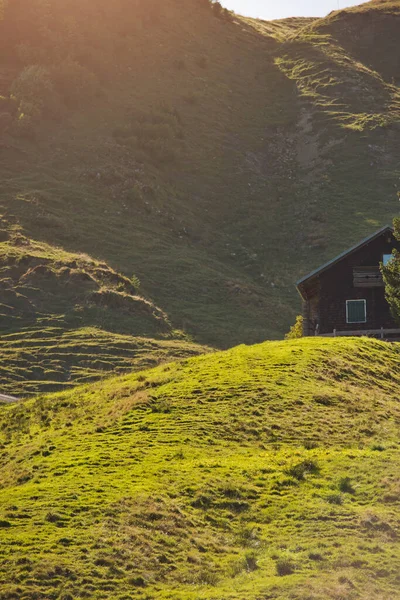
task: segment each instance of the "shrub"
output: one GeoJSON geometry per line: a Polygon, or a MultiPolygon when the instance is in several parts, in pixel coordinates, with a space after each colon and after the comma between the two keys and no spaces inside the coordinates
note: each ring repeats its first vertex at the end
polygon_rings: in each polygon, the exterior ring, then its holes
{"type": "Polygon", "coordinates": [[[300,315],[296,317],[296,321],[294,325],[292,325],[288,333],[285,335],[285,339],[289,340],[292,339],[297,339],[303,337],[303,317],[300,315]]]}
{"type": "Polygon", "coordinates": [[[257,570],[259,568],[258,565],[256,553],[254,551],[250,551],[246,553],[245,558],[245,562],[246,570],[249,572],[257,570]]]}
{"type": "Polygon", "coordinates": [[[0,522],[0,528],[9,528],[11,527],[11,523],[8,521],[1,519],[0,522]]]}
{"type": "Polygon", "coordinates": [[[341,505],[343,504],[343,500],[340,494],[330,494],[332,495],[328,495],[326,499],[328,503],[335,505],[341,505]]]}
{"type": "Polygon", "coordinates": [[[239,531],[237,537],[238,541],[241,545],[245,547],[249,547],[253,545],[259,545],[259,529],[242,524],[242,526],[239,531]]]}
{"type": "Polygon", "coordinates": [[[276,560],[276,571],[279,576],[285,576],[290,575],[294,573],[296,569],[296,566],[292,559],[288,558],[281,558],[276,560]]]}
{"type": "Polygon", "coordinates": [[[131,280],[130,280],[132,284],[136,291],[138,291],[140,288],[141,284],[140,280],[136,275],[132,275],[131,280]]]}
{"type": "Polygon", "coordinates": [[[11,88],[11,94],[17,101],[31,104],[39,108],[43,108],[54,93],[54,87],[50,77],[50,73],[45,67],[38,65],[32,65],[24,68],[18,77],[13,81],[11,88]]]}
{"type": "Polygon", "coordinates": [[[141,576],[137,576],[129,579],[129,584],[136,587],[146,587],[147,583],[147,581],[141,576]]]}
{"type": "Polygon", "coordinates": [[[308,554],[310,560],[317,561],[323,561],[323,557],[320,553],[310,552],[309,555],[308,554]]]}
{"type": "MultiPolygon", "coordinates": [[[[397,250],[393,252],[393,257],[386,266],[381,265],[381,269],[385,286],[385,294],[391,310],[392,315],[397,322],[400,323],[400,254],[397,250]]],[[[400,239],[400,218],[398,217],[393,220],[394,236],[398,242],[400,239]]]]}
{"type": "Polygon", "coordinates": [[[386,450],[385,446],[384,446],[381,444],[374,444],[371,446],[371,450],[373,451],[382,452],[386,450]]]}
{"type": "Polygon", "coordinates": [[[354,494],[355,490],[351,484],[351,481],[349,477],[343,477],[339,482],[339,490],[344,493],[354,494]]]}
{"type": "Polygon", "coordinates": [[[200,494],[191,503],[192,507],[206,510],[211,507],[213,502],[211,496],[206,494],[200,494]]]}
{"type": "Polygon", "coordinates": [[[213,12],[216,17],[221,18],[223,13],[223,8],[220,2],[213,0],[212,3],[212,8],[213,12]]]}
{"type": "Polygon", "coordinates": [[[171,407],[170,405],[167,401],[161,400],[151,405],[151,411],[154,413],[167,414],[171,412],[171,407]]]}
{"type": "Polygon", "coordinates": [[[294,478],[300,481],[304,479],[306,474],[317,474],[319,471],[319,467],[317,463],[311,460],[305,460],[287,470],[287,473],[294,478]]]}
{"type": "Polygon", "coordinates": [[[50,523],[58,523],[62,521],[63,520],[62,518],[59,514],[51,512],[48,512],[45,517],[45,520],[50,523]]]}
{"type": "Polygon", "coordinates": [[[219,580],[218,574],[212,571],[204,569],[198,573],[197,579],[197,583],[202,584],[213,586],[215,586],[218,584],[219,580]]]}
{"type": "Polygon", "coordinates": [[[222,19],[220,20],[230,21],[232,20],[232,16],[230,11],[227,9],[222,7],[218,1],[214,5],[214,14],[215,14],[217,18],[222,19]],[[216,7],[219,6],[219,8],[216,7]]]}
{"type": "Polygon", "coordinates": [[[11,88],[11,96],[17,104],[18,108],[18,124],[22,133],[28,132],[30,133],[35,124],[41,117],[45,113],[52,117],[58,116],[60,109],[60,100],[56,92],[48,70],[44,67],[39,65],[33,65],[23,69],[19,76],[13,82],[11,88]]]}
{"type": "MultiPolygon", "coordinates": [[[[135,112],[130,115],[131,123],[119,127],[114,130],[113,135],[119,143],[131,147],[135,152],[136,159],[139,160],[139,156],[145,163],[149,160],[156,165],[171,163],[176,161],[179,156],[180,143],[177,138],[183,138],[183,134],[180,124],[180,119],[177,111],[163,109],[162,110],[150,113],[145,113],[135,112]]],[[[128,193],[128,199],[136,200],[135,193],[128,193]]],[[[138,199],[142,199],[142,195],[141,190],[138,190],[138,199]]]]}

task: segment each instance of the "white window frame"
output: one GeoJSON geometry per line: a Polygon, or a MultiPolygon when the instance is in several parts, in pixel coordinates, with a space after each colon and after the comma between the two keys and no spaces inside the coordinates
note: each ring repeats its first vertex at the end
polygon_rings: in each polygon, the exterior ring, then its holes
{"type": "Polygon", "coordinates": [[[387,266],[387,265],[394,257],[392,253],[390,254],[383,254],[382,258],[382,262],[383,266],[387,266]],[[386,257],[388,257],[386,261],[385,260],[386,257]]]}
{"type": "Polygon", "coordinates": [[[351,300],[346,300],[346,323],[349,324],[359,324],[366,323],[367,321],[367,303],[366,299],[353,299],[351,300]],[[354,303],[352,302],[363,302],[364,304],[364,308],[365,320],[361,321],[349,321],[349,312],[348,308],[350,303],[354,303]]]}

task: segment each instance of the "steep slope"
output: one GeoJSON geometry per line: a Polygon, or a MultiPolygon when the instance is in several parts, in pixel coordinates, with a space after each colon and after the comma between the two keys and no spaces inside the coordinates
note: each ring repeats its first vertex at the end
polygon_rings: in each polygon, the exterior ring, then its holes
{"type": "Polygon", "coordinates": [[[45,11],[39,1],[13,0],[4,13],[0,77],[5,108],[1,154],[1,203],[15,213],[30,237],[99,258],[129,278],[135,272],[151,297],[169,316],[174,327],[189,332],[197,341],[220,347],[281,337],[301,308],[293,283],[298,277],[379,226],[389,222],[398,209],[399,169],[399,87],[397,82],[399,2],[373,2],[355,10],[335,12],[326,19],[281,21],[270,24],[242,18],[219,18],[207,1],[127,2],[101,3],[50,0],[45,11]]]}
{"type": "Polygon", "coordinates": [[[323,22],[320,28],[333,35],[341,45],[349,51],[351,55],[358,59],[364,64],[383,76],[387,82],[399,84],[400,70],[400,60],[396,42],[399,32],[400,5],[398,1],[390,0],[380,0],[371,2],[332,14],[323,22]]]}
{"type": "Polygon", "coordinates": [[[2,333],[0,340],[0,371],[1,391],[23,397],[41,391],[55,391],[64,387],[97,379],[112,371],[121,373],[140,367],[152,366],[169,358],[187,357],[208,350],[188,341],[182,332],[173,331],[166,314],[138,292],[139,282],[135,277],[129,279],[117,273],[106,264],[92,259],[88,256],[68,253],[59,248],[36,242],[26,237],[17,224],[10,225],[8,221],[0,220],[0,326],[2,333]]]}
{"type": "Polygon", "coordinates": [[[129,599],[320,600],[396,600],[399,596],[399,443],[400,407],[399,346],[368,339],[310,339],[291,342],[271,342],[202,357],[36,399],[0,409],[2,445],[0,473],[1,599],[129,599]]]}

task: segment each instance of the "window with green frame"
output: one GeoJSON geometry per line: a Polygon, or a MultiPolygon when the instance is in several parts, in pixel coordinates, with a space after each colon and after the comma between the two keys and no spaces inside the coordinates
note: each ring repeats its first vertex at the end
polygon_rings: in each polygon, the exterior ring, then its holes
{"type": "Polygon", "coordinates": [[[346,322],[349,324],[366,323],[367,319],[366,306],[366,299],[362,299],[358,300],[346,300],[346,322]]]}

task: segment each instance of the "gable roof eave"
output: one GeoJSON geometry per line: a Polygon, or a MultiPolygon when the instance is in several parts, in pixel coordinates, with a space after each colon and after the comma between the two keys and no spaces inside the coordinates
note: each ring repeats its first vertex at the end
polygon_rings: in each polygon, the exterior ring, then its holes
{"type": "Polygon", "coordinates": [[[296,282],[296,286],[301,296],[304,298],[300,288],[303,284],[324,272],[332,266],[333,266],[349,255],[358,250],[386,232],[389,231],[393,234],[393,227],[386,225],[361,241],[338,255],[336,257],[325,263],[318,268],[312,271],[308,274],[296,282]]]}

